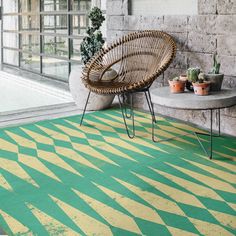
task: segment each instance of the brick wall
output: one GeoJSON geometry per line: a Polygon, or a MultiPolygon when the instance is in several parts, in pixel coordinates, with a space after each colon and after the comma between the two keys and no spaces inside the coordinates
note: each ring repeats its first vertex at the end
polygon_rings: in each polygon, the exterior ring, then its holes
{"type": "MultiPolygon", "coordinates": [[[[174,75],[178,75],[186,71],[186,68],[193,66],[198,66],[207,72],[211,69],[213,53],[217,51],[221,65],[221,72],[225,74],[223,86],[227,88],[236,88],[236,1],[228,0],[199,0],[198,5],[198,15],[186,15],[140,16],[128,15],[128,0],[107,0],[107,37],[109,42],[122,35],[132,31],[151,29],[162,30],[172,35],[175,39],[177,43],[177,54],[174,61],[165,73],[165,82],[174,75]]],[[[160,113],[191,122],[201,126],[209,126],[208,112],[194,111],[178,111],[156,106],[156,110],[160,113]]],[[[236,136],[236,107],[222,110],[222,131],[236,136]]],[[[135,105],[140,108],[147,109],[145,101],[143,97],[136,97],[135,101],[135,105]]],[[[157,80],[152,87],[160,86],[157,80]]]]}

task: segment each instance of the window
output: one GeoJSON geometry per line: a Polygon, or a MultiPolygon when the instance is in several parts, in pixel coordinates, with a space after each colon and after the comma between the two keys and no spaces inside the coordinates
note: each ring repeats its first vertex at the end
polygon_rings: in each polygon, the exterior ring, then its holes
{"type": "Polygon", "coordinates": [[[38,73],[63,81],[67,81],[72,67],[81,64],[80,48],[80,44],[83,38],[89,23],[88,12],[91,7],[91,0],[4,0],[3,11],[3,40],[2,45],[3,59],[3,63],[19,67],[23,69],[38,73]],[[8,1],[8,4],[4,4],[8,1]]]}

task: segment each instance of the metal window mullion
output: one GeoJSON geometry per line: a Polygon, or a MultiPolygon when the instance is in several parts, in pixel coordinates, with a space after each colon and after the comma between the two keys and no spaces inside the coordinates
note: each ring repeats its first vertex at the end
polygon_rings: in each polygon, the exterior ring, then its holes
{"type": "MultiPolygon", "coordinates": [[[[43,11],[45,12],[41,11],[40,14],[45,15],[61,15],[74,14],[87,15],[87,12],[86,11],[82,11],[78,10],[80,11],[75,11],[71,10],[70,12],[66,11],[43,11]]],[[[22,13],[25,14],[30,14],[28,13],[22,13]]]]}
{"type": "Polygon", "coordinates": [[[40,0],[39,3],[39,29],[40,33],[39,37],[40,43],[40,72],[42,75],[43,71],[43,65],[42,61],[43,47],[43,42],[42,38],[43,40],[42,29],[42,22],[43,24],[41,12],[42,12],[42,1],[40,0]]]}
{"type": "Polygon", "coordinates": [[[1,63],[3,63],[3,17],[4,19],[3,14],[3,0],[1,0],[1,63]]]}
{"type": "MultiPolygon", "coordinates": [[[[29,29],[32,30],[32,15],[28,15],[27,18],[29,26],[29,29]]],[[[30,34],[28,35],[29,45],[29,49],[33,50],[32,49],[32,35],[30,34]]],[[[31,3],[31,2],[32,1],[28,0],[28,11],[31,12],[32,12],[31,3]]]]}
{"type": "Polygon", "coordinates": [[[50,33],[41,33],[40,35],[48,36],[63,37],[75,39],[82,39],[85,37],[81,35],[74,35],[76,36],[70,35],[69,37],[67,32],[67,34],[63,34],[57,33],[58,34],[50,33]]]}
{"type": "Polygon", "coordinates": [[[3,48],[5,49],[19,52],[33,55],[41,57],[39,56],[42,56],[54,58],[60,60],[69,61],[68,57],[58,56],[55,54],[56,55],[51,55],[43,53],[39,53],[31,51],[23,50],[18,48],[4,47],[3,48]]]}
{"type": "Polygon", "coordinates": [[[69,13],[71,10],[71,0],[67,0],[67,19],[68,33],[67,37],[68,43],[68,61],[69,59],[68,68],[68,76],[70,75],[71,69],[71,62],[70,62],[72,50],[72,45],[70,37],[69,37],[72,33],[72,20],[71,16],[72,17],[69,13]]]}
{"type": "MultiPolygon", "coordinates": [[[[54,34],[58,33],[57,32],[57,16],[55,13],[54,18],[54,34]]],[[[54,37],[54,54],[56,54],[57,50],[57,37],[54,37]]],[[[56,1],[54,0],[53,3],[54,4],[53,9],[54,7],[54,12],[57,12],[56,5],[56,1]]],[[[60,19],[58,19],[59,21],[59,25],[60,23],[60,19]]]]}
{"type": "MultiPolygon", "coordinates": [[[[20,67],[20,70],[28,72],[39,75],[43,76],[47,78],[52,79],[59,82],[68,83],[61,77],[54,77],[47,74],[42,73],[35,71],[31,71],[33,70],[27,69],[22,67],[21,69],[20,67]]],[[[6,63],[3,64],[12,68],[17,68],[19,71],[19,67],[15,65],[6,63]]]]}
{"type": "MultiPolygon", "coordinates": [[[[17,5],[18,9],[18,32],[20,31],[21,27],[21,22],[20,17],[21,19],[20,12],[20,0],[17,1],[18,7],[17,5]]],[[[21,65],[21,57],[22,55],[19,51],[18,54],[18,67],[22,66],[21,65]]],[[[18,47],[20,50],[21,41],[21,37],[19,33],[18,34],[18,47]]]]}

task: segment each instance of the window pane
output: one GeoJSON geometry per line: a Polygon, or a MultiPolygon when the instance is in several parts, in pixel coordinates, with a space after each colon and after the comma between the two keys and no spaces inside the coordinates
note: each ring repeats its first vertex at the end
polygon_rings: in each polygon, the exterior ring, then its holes
{"type": "Polygon", "coordinates": [[[17,51],[13,50],[4,49],[3,52],[3,62],[9,64],[13,65],[18,66],[18,57],[19,53],[17,51]]]}
{"type": "Polygon", "coordinates": [[[43,57],[43,72],[44,74],[59,78],[60,79],[67,81],[68,79],[68,62],[63,60],[52,58],[43,57]]]}
{"type": "Polygon", "coordinates": [[[90,9],[91,5],[91,0],[71,0],[72,2],[72,10],[75,11],[86,11],[90,9]]]}
{"type": "Polygon", "coordinates": [[[80,61],[81,59],[80,49],[80,45],[82,41],[82,39],[71,39],[72,48],[71,53],[71,58],[72,60],[76,60],[80,61]]]}
{"type": "Polygon", "coordinates": [[[3,16],[3,30],[18,30],[18,16],[16,15],[13,15],[9,16],[3,16]]]}
{"type": "Polygon", "coordinates": [[[87,26],[88,28],[89,21],[88,17],[85,15],[73,15],[72,17],[72,21],[73,29],[72,27],[73,33],[73,35],[84,35],[86,32],[87,26]]]}
{"type": "Polygon", "coordinates": [[[40,57],[38,56],[26,53],[21,53],[20,60],[20,65],[22,68],[35,71],[40,72],[40,57]]]}
{"type": "Polygon", "coordinates": [[[67,10],[67,0],[43,0],[42,3],[43,12],[44,11],[58,11],[67,10]]]}
{"type": "Polygon", "coordinates": [[[2,13],[17,13],[18,11],[18,0],[4,0],[4,6],[3,10],[4,12],[2,13]]]}
{"type": "Polygon", "coordinates": [[[40,36],[36,34],[32,35],[33,34],[21,34],[21,46],[20,48],[24,51],[35,53],[39,53],[40,51],[40,36]]]}
{"type": "Polygon", "coordinates": [[[67,15],[47,15],[43,17],[43,28],[45,32],[50,33],[68,34],[67,21],[67,15]]]}
{"type": "Polygon", "coordinates": [[[35,30],[39,30],[39,15],[23,15],[25,16],[21,16],[21,30],[28,30],[30,31],[35,30]]]}
{"type": "Polygon", "coordinates": [[[40,0],[20,0],[20,12],[39,12],[39,4],[40,0]]]}
{"type": "Polygon", "coordinates": [[[65,37],[58,37],[48,36],[44,36],[43,39],[43,49],[45,54],[50,55],[55,55],[59,56],[68,57],[68,39],[65,37]]]}
{"type": "Polygon", "coordinates": [[[4,32],[3,35],[3,47],[19,48],[18,47],[18,34],[16,33],[8,33],[4,32]]]}
{"type": "Polygon", "coordinates": [[[71,62],[71,71],[75,70],[75,69],[79,71],[81,71],[82,74],[82,69],[83,65],[79,62],[71,62]]]}

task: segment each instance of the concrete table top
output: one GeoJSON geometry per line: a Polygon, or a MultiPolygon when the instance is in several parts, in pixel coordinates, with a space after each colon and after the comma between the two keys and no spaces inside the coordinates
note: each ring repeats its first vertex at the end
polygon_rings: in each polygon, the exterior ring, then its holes
{"type": "Polygon", "coordinates": [[[168,86],[166,87],[162,87],[154,89],[151,92],[152,102],[155,104],[172,108],[179,109],[196,110],[200,110],[217,109],[229,107],[235,105],[236,105],[236,90],[223,89],[223,90],[216,92],[212,92],[207,96],[198,96],[196,95],[192,92],[186,91],[183,93],[173,94],[170,92],[170,88],[168,86]]]}

